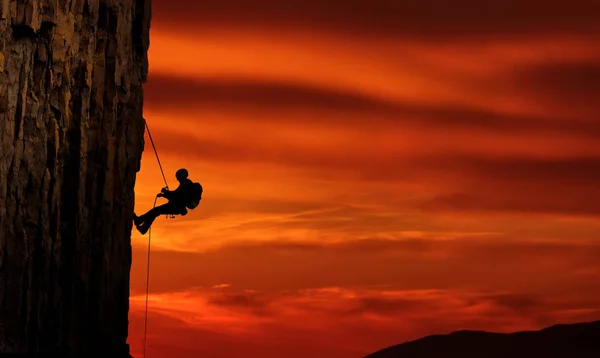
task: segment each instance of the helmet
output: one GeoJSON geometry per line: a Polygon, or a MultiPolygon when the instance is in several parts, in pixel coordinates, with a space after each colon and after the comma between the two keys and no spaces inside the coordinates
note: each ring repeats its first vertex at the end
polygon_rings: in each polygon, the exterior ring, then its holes
{"type": "Polygon", "coordinates": [[[184,168],[180,169],[176,172],[176,178],[179,180],[183,180],[188,178],[188,171],[184,168]]]}

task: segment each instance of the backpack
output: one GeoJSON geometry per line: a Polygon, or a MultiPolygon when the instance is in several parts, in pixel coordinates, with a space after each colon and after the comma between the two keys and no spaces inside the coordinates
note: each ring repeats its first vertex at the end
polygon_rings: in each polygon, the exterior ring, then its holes
{"type": "Polygon", "coordinates": [[[202,198],[203,188],[200,183],[196,182],[195,182],[191,184],[189,195],[189,200],[187,204],[186,203],[186,207],[193,210],[194,209],[198,206],[200,201],[202,198]]]}

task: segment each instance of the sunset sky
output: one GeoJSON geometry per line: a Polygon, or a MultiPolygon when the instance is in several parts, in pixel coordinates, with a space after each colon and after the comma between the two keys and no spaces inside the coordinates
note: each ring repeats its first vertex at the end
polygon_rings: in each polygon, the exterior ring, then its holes
{"type": "MultiPolygon", "coordinates": [[[[553,324],[600,319],[600,112],[596,103],[600,96],[600,2],[596,0],[413,1],[383,0],[328,2],[312,0],[153,0],[149,79],[145,87],[145,114],[171,188],[176,188],[175,171],[184,166],[205,188],[201,205],[184,217],[156,219],[152,233],[148,358],[358,358],[384,347],[427,335],[463,329],[509,331],[541,328],[553,324]]],[[[141,357],[147,238],[134,230],[129,342],[135,357],[141,357]]],[[[164,186],[148,137],[136,186],[136,214],[151,209],[155,194],[164,186]]]]}

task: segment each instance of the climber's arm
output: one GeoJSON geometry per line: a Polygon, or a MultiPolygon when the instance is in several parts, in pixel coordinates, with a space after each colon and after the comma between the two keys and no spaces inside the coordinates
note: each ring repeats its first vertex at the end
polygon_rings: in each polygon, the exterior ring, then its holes
{"type": "Polygon", "coordinates": [[[176,195],[175,192],[176,191],[171,191],[165,188],[163,188],[162,190],[161,188],[161,193],[157,196],[164,197],[169,200],[173,200],[171,199],[176,195]]]}

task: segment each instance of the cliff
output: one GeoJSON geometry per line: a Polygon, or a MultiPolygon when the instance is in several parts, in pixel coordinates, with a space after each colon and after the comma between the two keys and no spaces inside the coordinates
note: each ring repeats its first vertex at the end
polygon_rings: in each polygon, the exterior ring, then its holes
{"type": "Polygon", "coordinates": [[[146,80],[150,17],[150,0],[0,0],[0,354],[34,355],[40,353],[53,353],[57,356],[89,356],[127,357],[129,278],[131,260],[131,219],[134,203],[134,184],[143,148],[142,83],[146,80]]]}
{"type": "Polygon", "coordinates": [[[471,331],[462,331],[444,335],[430,336],[414,341],[387,348],[368,356],[364,358],[425,358],[435,357],[456,358],[556,358],[593,358],[600,357],[600,321],[584,323],[563,325],[557,325],[537,331],[529,331],[506,334],[471,331]]]}

